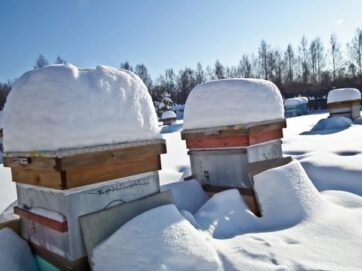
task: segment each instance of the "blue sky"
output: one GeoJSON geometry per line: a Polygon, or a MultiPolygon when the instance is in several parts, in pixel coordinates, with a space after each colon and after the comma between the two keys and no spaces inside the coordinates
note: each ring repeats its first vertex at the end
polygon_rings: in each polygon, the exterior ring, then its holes
{"type": "Polygon", "coordinates": [[[243,0],[152,0],[101,0],[65,0],[61,1],[51,0],[0,0],[0,81],[16,78],[32,67],[37,56],[41,53],[52,63],[58,54],[68,61],[80,67],[90,67],[101,64],[109,65],[118,67],[120,62],[127,60],[132,64],[145,63],[154,78],[168,68],[180,69],[186,66],[195,67],[197,62],[201,62],[204,66],[213,64],[217,58],[224,64],[236,66],[243,53],[256,52],[262,38],[275,47],[283,49],[290,43],[297,45],[304,33],[309,40],[319,35],[324,42],[328,42],[330,34],[335,33],[343,45],[351,39],[357,27],[362,27],[362,1],[358,0],[306,0],[302,1],[290,0],[249,1],[243,0]]]}

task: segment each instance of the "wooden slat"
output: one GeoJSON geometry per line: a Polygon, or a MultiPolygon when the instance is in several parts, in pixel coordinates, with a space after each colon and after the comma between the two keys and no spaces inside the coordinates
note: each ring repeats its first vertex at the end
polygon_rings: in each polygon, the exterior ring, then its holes
{"type": "Polygon", "coordinates": [[[201,135],[202,136],[198,135],[194,136],[190,136],[187,140],[186,138],[186,145],[188,149],[211,148],[220,148],[235,147],[239,147],[248,146],[248,136],[246,135],[207,135],[209,136],[201,135]]]}
{"type": "Polygon", "coordinates": [[[258,133],[263,133],[271,131],[276,131],[281,130],[284,128],[286,128],[286,120],[284,120],[274,123],[259,125],[250,127],[248,130],[249,134],[258,133]]]}
{"type": "Polygon", "coordinates": [[[84,257],[79,259],[75,261],[70,261],[36,244],[30,241],[30,245],[34,253],[47,261],[61,270],[68,271],[86,271],[90,270],[90,268],[87,257],[84,257]]]}
{"type": "Polygon", "coordinates": [[[156,144],[152,144],[136,146],[132,147],[90,152],[62,157],[63,158],[47,157],[24,157],[4,156],[4,166],[14,168],[45,170],[56,170],[60,171],[75,168],[83,167],[87,166],[92,167],[95,165],[103,164],[125,161],[141,156],[148,156],[166,153],[166,147],[165,143],[158,143],[156,144]]]}
{"type": "Polygon", "coordinates": [[[218,148],[241,147],[245,147],[273,140],[282,138],[283,134],[282,130],[279,126],[279,130],[274,130],[255,133],[251,133],[248,135],[231,135],[233,136],[227,135],[189,135],[186,140],[186,145],[188,149],[218,148]]]}
{"type": "Polygon", "coordinates": [[[360,105],[361,103],[361,99],[357,99],[355,100],[345,101],[332,103],[328,103],[327,105],[328,109],[334,109],[339,108],[352,107],[354,105],[360,105]]]}
{"type": "Polygon", "coordinates": [[[65,157],[59,159],[58,170],[64,170],[71,169],[88,166],[92,167],[96,165],[103,164],[118,162],[126,162],[131,159],[134,159],[141,156],[156,156],[161,154],[166,153],[166,146],[163,142],[158,144],[152,144],[148,145],[131,147],[123,149],[116,149],[104,151],[100,151],[81,154],[65,157]]]}
{"type": "Polygon", "coordinates": [[[15,208],[14,206],[14,213],[20,216],[21,218],[26,219],[38,224],[42,225],[46,227],[62,233],[68,231],[68,228],[67,221],[60,222],[55,220],[50,219],[50,218],[39,215],[27,210],[16,206],[15,208]]]}
{"type": "Polygon", "coordinates": [[[129,160],[125,163],[126,162],[119,162],[111,163],[103,165],[96,165],[90,168],[91,167],[78,168],[70,169],[65,172],[65,184],[63,181],[63,189],[67,189],[81,186],[100,182],[124,177],[147,172],[156,171],[161,169],[160,158],[159,156],[143,156],[135,159],[129,160]]]}
{"type": "Polygon", "coordinates": [[[208,128],[192,129],[186,129],[181,132],[181,137],[183,140],[187,140],[188,136],[198,135],[202,136],[209,135],[244,135],[249,133],[254,130],[257,131],[258,129],[262,130],[269,129],[278,129],[286,127],[286,119],[280,119],[278,120],[265,121],[259,122],[251,123],[243,125],[235,125],[215,127],[208,128]]]}
{"type": "Polygon", "coordinates": [[[248,173],[251,179],[256,175],[260,173],[269,169],[285,165],[289,163],[293,160],[291,157],[282,157],[284,158],[279,158],[261,161],[259,162],[249,163],[248,166],[248,173]]]}
{"type": "Polygon", "coordinates": [[[55,158],[41,157],[30,157],[32,158],[24,157],[12,157],[4,156],[3,160],[4,162],[4,166],[7,167],[12,167],[10,168],[19,167],[25,169],[38,169],[51,170],[56,168],[56,160],[55,158]],[[22,163],[25,160],[27,160],[27,164],[22,163]]]}
{"type": "Polygon", "coordinates": [[[58,189],[62,189],[62,177],[60,172],[49,170],[42,170],[24,169],[20,167],[11,168],[13,182],[33,185],[51,188],[58,189]]]}
{"type": "Polygon", "coordinates": [[[281,129],[280,130],[266,131],[265,132],[253,133],[249,134],[249,145],[253,145],[269,141],[279,139],[283,137],[283,133],[281,129]]]}

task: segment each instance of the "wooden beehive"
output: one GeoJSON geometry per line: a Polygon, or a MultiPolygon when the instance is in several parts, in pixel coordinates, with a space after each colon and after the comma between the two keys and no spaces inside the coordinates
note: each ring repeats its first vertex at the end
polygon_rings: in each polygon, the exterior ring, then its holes
{"type": "Polygon", "coordinates": [[[110,180],[142,173],[154,171],[161,169],[160,154],[166,153],[166,145],[163,139],[149,141],[103,146],[93,148],[89,148],[50,152],[5,153],[4,158],[4,166],[11,168],[13,181],[19,183],[27,184],[57,189],[67,189],[110,180]]]}
{"type": "Polygon", "coordinates": [[[286,127],[286,122],[284,118],[278,120],[268,121],[239,125],[199,129],[185,130],[181,133],[182,139],[186,140],[186,145],[189,150],[188,154],[190,155],[191,167],[193,177],[201,182],[205,191],[211,195],[218,192],[229,189],[234,188],[238,190],[250,208],[256,215],[261,216],[261,211],[253,187],[252,177],[254,176],[255,168],[263,167],[263,164],[269,165],[271,160],[273,165],[288,163],[282,156],[281,139],[283,135],[282,129],[286,127]]]}
{"type": "Polygon", "coordinates": [[[329,112],[330,112],[330,116],[342,116],[350,118],[353,120],[356,119],[360,117],[360,113],[361,107],[360,109],[361,103],[361,99],[356,99],[354,100],[337,102],[329,103],[327,104],[329,112]]]}

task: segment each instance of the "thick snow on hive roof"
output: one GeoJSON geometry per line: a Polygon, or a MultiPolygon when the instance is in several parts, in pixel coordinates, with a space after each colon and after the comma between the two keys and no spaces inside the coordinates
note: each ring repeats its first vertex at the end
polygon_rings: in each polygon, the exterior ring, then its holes
{"type": "Polygon", "coordinates": [[[184,129],[191,129],[243,124],[278,119],[283,118],[284,111],[282,98],[279,90],[276,85],[269,81],[257,79],[226,79],[224,80],[212,81],[196,86],[191,92],[186,102],[184,116],[184,129]]]}
{"type": "Polygon", "coordinates": [[[162,116],[162,120],[169,119],[177,118],[176,117],[176,115],[174,111],[166,111],[164,112],[163,112],[162,116]]]}
{"type": "Polygon", "coordinates": [[[308,102],[308,98],[304,97],[295,97],[293,98],[289,98],[285,100],[284,105],[287,106],[294,106],[303,104],[307,104],[308,102]]]}
{"type": "Polygon", "coordinates": [[[158,121],[152,101],[146,87],[138,76],[128,71],[105,66],[98,66],[94,69],[81,69],[69,64],[64,65],[53,65],[27,72],[14,83],[4,109],[4,148],[6,152],[23,151],[50,151],[62,149],[153,139],[159,138],[158,121]]]}
{"type": "Polygon", "coordinates": [[[329,90],[327,101],[327,103],[332,103],[346,101],[361,99],[361,94],[359,90],[354,88],[342,88],[338,89],[334,89],[330,91],[329,90]]]}

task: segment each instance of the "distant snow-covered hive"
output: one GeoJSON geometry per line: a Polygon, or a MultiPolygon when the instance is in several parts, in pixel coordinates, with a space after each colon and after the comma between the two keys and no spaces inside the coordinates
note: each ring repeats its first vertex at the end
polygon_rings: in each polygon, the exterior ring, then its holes
{"type": "Polygon", "coordinates": [[[283,101],[279,90],[276,85],[269,81],[258,79],[226,79],[224,80],[212,81],[196,86],[191,92],[186,102],[184,120],[184,129],[204,128],[230,125],[245,124],[255,122],[284,118],[284,114],[283,101]]]}
{"type": "Polygon", "coordinates": [[[53,65],[30,71],[21,76],[13,85],[4,110],[4,148],[6,152],[25,151],[50,151],[62,149],[153,139],[159,138],[158,122],[156,113],[150,96],[145,85],[138,76],[131,72],[104,66],[98,66],[94,69],[81,69],[69,64],[64,65],[53,65]]]}
{"type": "Polygon", "coordinates": [[[165,111],[167,112],[163,112],[161,119],[163,120],[167,119],[171,119],[176,118],[176,113],[173,111],[165,111]]]}
{"type": "Polygon", "coordinates": [[[356,100],[361,99],[361,94],[359,90],[354,88],[341,88],[339,89],[334,89],[330,91],[329,90],[327,101],[328,104],[331,103],[346,101],[356,100]]]}
{"type": "Polygon", "coordinates": [[[295,97],[293,98],[289,98],[285,100],[284,105],[287,106],[294,106],[298,105],[307,104],[308,102],[308,98],[304,97],[295,97]]]}

